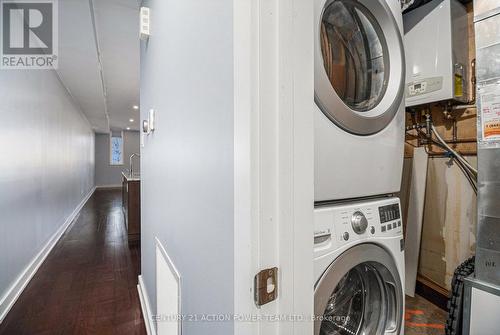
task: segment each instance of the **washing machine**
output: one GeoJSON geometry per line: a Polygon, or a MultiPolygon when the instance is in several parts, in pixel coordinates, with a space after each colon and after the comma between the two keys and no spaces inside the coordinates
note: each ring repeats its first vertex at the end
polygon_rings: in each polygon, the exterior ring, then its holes
{"type": "Polygon", "coordinates": [[[315,106],[315,202],[322,202],[389,194],[399,191],[402,171],[404,138],[404,100],[405,66],[402,33],[402,16],[399,0],[315,0],[315,62],[314,66],[315,106]]]}
{"type": "Polygon", "coordinates": [[[316,281],[314,291],[314,335],[364,335],[403,334],[404,300],[404,252],[403,229],[399,198],[381,198],[383,199],[360,202],[345,203],[341,205],[315,208],[314,265],[314,272],[316,281]]]}

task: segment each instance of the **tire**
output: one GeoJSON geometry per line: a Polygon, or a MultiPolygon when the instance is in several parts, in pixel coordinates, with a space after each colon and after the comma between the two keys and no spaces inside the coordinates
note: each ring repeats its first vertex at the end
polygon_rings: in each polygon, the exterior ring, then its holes
{"type": "Polygon", "coordinates": [[[448,313],[448,318],[445,325],[445,335],[462,335],[463,302],[464,285],[462,280],[474,273],[475,261],[475,257],[472,256],[456,268],[453,276],[451,285],[452,291],[447,305],[448,313]]]}

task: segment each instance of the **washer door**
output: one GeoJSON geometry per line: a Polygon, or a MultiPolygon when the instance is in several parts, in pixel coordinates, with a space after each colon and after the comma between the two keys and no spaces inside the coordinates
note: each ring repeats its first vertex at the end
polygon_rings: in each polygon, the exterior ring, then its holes
{"type": "Polygon", "coordinates": [[[315,100],[317,105],[330,120],[345,130],[358,135],[367,135],[377,133],[388,125],[399,109],[403,97],[405,72],[404,55],[401,33],[390,9],[384,0],[317,0],[317,16],[315,56],[315,100]]]}
{"type": "Polygon", "coordinates": [[[400,334],[402,321],[403,299],[402,284],[394,261],[388,252],[382,248],[373,244],[361,244],[346,251],[331,264],[317,284],[315,290],[315,314],[314,335],[365,335],[400,334]]]}

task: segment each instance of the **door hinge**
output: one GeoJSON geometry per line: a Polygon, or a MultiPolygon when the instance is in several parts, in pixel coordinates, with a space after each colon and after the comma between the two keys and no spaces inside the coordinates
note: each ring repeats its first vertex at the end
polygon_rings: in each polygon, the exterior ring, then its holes
{"type": "Polygon", "coordinates": [[[257,306],[261,306],[266,304],[277,299],[278,285],[277,276],[278,272],[278,268],[274,267],[260,271],[254,278],[254,290],[255,294],[254,296],[255,302],[257,306]]]}

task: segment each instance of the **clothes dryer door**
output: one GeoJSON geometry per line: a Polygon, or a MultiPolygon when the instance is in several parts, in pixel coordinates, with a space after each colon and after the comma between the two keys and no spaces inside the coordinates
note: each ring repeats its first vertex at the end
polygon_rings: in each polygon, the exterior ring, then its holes
{"type": "Polygon", "coordinates": [[[337,258],[330,266],[318,282],[315,289],[315,312],[314,335],[371,335],[394,334],[398,335],[401,333],[403,309],[403,293],[401,281],[394,260],[386,250],[374,244],[361,244],[350,249],[337,258]]]}
{"type": "Polygon", "coordinates": [[[316,0],[316,7],[315,86],[315,101],[323,113],[333,122],[345,130],[358,135],[367,135],[376,133],[386,127],[398,111],[403,97],[405,73],[404,53],[401,34],[395,19],[385,0],[316,0]]]}

